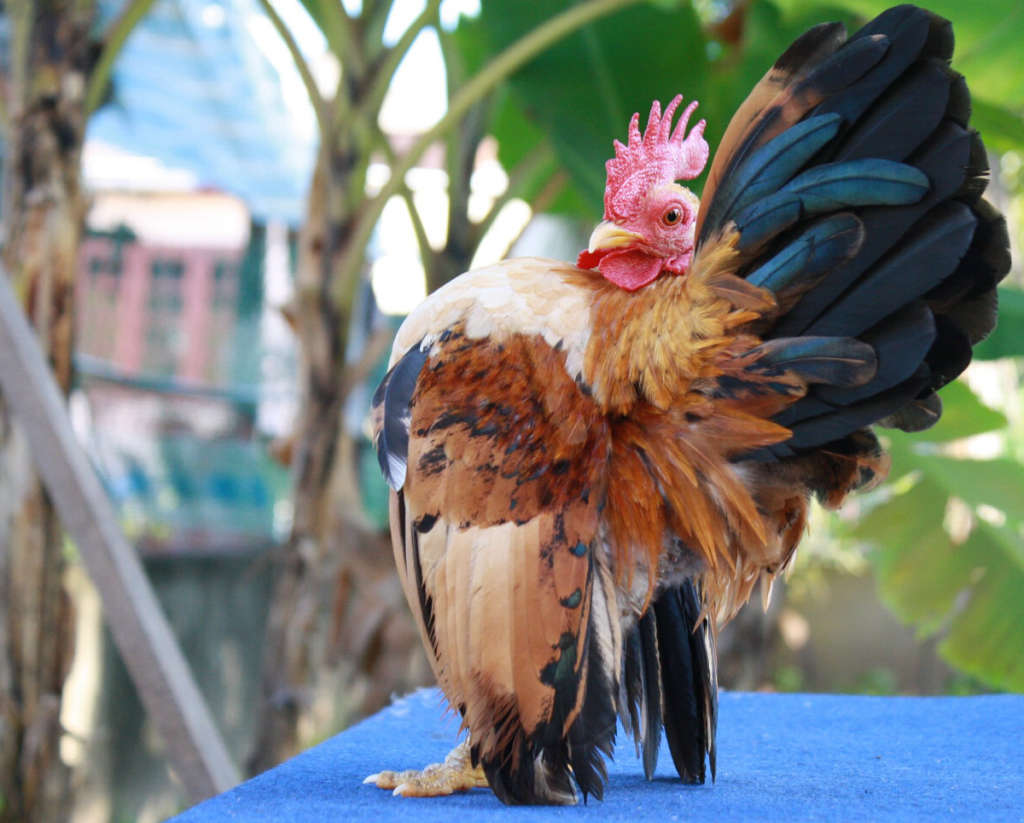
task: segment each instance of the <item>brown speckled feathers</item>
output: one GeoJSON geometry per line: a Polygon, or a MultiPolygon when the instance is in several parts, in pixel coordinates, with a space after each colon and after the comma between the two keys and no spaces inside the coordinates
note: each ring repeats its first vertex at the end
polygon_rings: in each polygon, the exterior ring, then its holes
{"type": "Polygon", "coordinates": [[[407,479],[392,508],[398,564],[410,599],[415,605],[437,677],[470,730],[474,756],[482,762],[496,791],[509,802],[532,802],[538,794],[550,802],[572,802],[574,795],[568,768],[584,791],[601,796],[604,770],[598,750],[609,754],[615,721],[613,661],[619,659],[620,633],[607,560],[596,557],[611,440],[608,422],[565,370],[565,355],[536,336],[513,336],[503,342],[468,339],[461,324],[440,334],[412,395],[407,479]]]}

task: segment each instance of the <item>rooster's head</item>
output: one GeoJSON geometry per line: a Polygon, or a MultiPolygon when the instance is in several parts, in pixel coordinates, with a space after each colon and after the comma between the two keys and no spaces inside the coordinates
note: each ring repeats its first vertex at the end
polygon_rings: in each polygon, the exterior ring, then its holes
{"type": "Polygon", "coordinates": [[[686,135],[687,122],[698,103],[694,101],[686,107],[673,132],[671,120],[683,97],[679,94],[668,104],[663,117],[659,101],[653,103],[646,128],[642,136],[638,128],[639,114],[634,114],[630,122],[627,146],[614,140],[615,157],[606,163],[607,179],[604,201],[604,221],[598,225],[591,236],[588,249],[579,254],[578,265],[584,268],[597,268],[605,278],[623,289],[633,291],[653,281],[664,271],[683,274],[692,260],[699,200],[692,192],[674,181],[693,178],[701,173],[708,159],[709,147],[703,136],[706,121],[702,120],[686,135]]]}

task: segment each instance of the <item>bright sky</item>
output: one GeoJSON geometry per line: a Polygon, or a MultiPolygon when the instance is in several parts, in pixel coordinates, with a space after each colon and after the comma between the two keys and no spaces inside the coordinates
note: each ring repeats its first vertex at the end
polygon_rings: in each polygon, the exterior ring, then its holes
{"type": "MultiPolygon", "coordinates": [[[[436,34],[428,29],[417,39],[397,73],[381,114],[382,125],[389,133],[410,134],[422,132],[442,116],[447,104],[445,89],[444,67],[436,34]]],[[[323,37],[298,0],[274,0],[274,6],[296,38],[300,48],[313,66],[318,83],[325,94],[337,82],[338,67],[326,50],[323,37]]],[[[284,79],[287,99],[302,102],[306,115],[311,118],[301,80],[284,45],[263,14],[253,14],[249,29],[284,79]]],[[[423,0],[395,0],[384,33],[385,43],[394,44],[425,7],[423,0]]],[[[443,27],[454,27],[462,14],[473,16],[479,13],[479,0],[443,0],[440,12],[443,27]]],[[[343,0],[350,14],[358,13],[361,4],[356,0],[343,0]]]]}
{"type": "MultiPolygon", "coordinates": [[[[381,126],[390,134],[419,134],[443,116],[447,105],[444,66],[436,33],[428,28],[417,39],[398,70],[381,110],[381,126]]],[[[425,297],[425,283],[414,234],[404,203],[396,198],[386,206],[378,229],[376,246],[379,252],[371,267],[371,277],[377,301],[384,313],[405,314],[425,297]]],[[[311,66],[323,94],[329,94],[337,85],[339,66],[327,51],[324,39],[298,0],[274,0],[275,7],[294,35],[311,66]]],[[[436,246],[444,242],[447,181],[442,170],[416,169],[407,178],[431,241],[436,246]]],[[[285,46],[264,16],[254,14],[249,28],[283,79],[286,98],[296,106],[296,115],[312,119],[303,85],[285,46]]],[[[510,203],[482,245],[473,265],[483,265],[497,260],[507,248],[508,238],[516,235],[531,215],[526,203],[510,203]]],[[[385,43],[395,43],[424,8],[424,0],[395,0],[384,33],[385,43]]],[[[495,162],[492,167],[482,168],[474,177],[474,197],[481,202],[482,210],[504,189],[508,180],[495,162]]],[[[443,0],[440,12],[443,27],[455,27],[461,14],[472,16],[479,13],[479,0],[443,0]]],[[[380,186],[387,173],[386,167],[370,167],[370,188],[380,186]]],[[[349,13],[358,13],[359,3],[354,0],[342,0],[349,13]]]]}

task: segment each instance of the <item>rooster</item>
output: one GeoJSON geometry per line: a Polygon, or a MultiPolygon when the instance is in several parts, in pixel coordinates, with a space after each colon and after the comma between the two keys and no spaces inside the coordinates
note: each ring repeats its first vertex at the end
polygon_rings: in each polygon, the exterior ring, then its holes
{"type": "Polygon", "coordinates": [[[1009,268],[1008,238],[1003,217],[982,198],[987,172],[983,143],[968,125],[970,100],[963,78],[948,67],[954,40],[949,22],[910,5],[882,13],[848,40],[841,24],[818,25],[799,38],[772,66],[731,120],[709,170],[701,201],[678,182],[700,175],[709,157],[703,120],[687,132],[692,102],[672,126],[681,98],[653,107],[642,134],[636,114],[608,166],[603,218],[575,265],[540,259],[510,260],[460,276],[427,298],[405,321],[395,339],[390,368],[373,400],[375,444],[391,492],[391,528],[398,571],[438,682],[469,734],[444,764],[416,773],[383,772],[367,780],[402,794],[437,794],[484,784],[509,804],[565,804],[602,793],[618,719],[637,742],[648,779],[654,771],[663,729],[680,779],[699,784],[715,772],[717,703],[715,633],[753,593],[788,567],[804,529],[811,497],[829,507],[884,478],[889,464],[871,426],[923,430],[940,416],[936,391],[960,373],[995,322],[996,284],[1009,268]]]}

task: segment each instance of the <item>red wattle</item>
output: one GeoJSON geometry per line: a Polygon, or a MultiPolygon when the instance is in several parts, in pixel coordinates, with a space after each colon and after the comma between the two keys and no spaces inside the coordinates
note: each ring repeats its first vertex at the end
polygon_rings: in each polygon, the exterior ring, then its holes
{"type": "Polygon", "coordinates": [[[634,291],[657,279],[663,269],[664,260],[638,251],[630,250],[610,252],[599,261],[598,269],[607,280],[628,291],[634,291]]]}
{"type": "Polygon", "coordinates": [[[598,267],[600,262],[609,252],[606,250],[601,250],[594,252],[585,249],[579,253],[577,261],[577,267],[584,269],[592,269],[598,267]]]}

